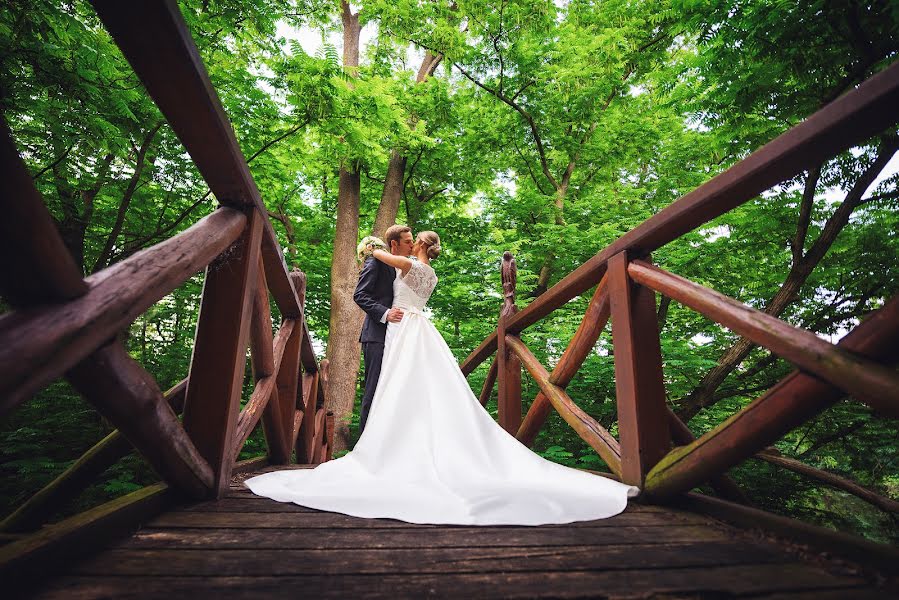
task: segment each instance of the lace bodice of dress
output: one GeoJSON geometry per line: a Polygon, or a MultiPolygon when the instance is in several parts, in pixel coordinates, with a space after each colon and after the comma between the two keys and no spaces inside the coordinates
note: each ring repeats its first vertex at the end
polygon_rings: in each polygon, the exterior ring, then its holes
{"type": "Polygon", "coordinates": [[[438,279],[433,268],[416,260],[412,260],[411,267],[404,278],[397,268],[397,276],[394,282],[394,298],[393,307],[423,309],[437,284],[438,279]]]}

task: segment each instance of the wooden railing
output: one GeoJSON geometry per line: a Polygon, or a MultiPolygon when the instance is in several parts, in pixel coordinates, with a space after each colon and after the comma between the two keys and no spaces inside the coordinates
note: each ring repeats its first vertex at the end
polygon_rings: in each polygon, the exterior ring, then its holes
{"type": "Polygon", "coordinates": [[[58,377],[64,377],[118,429],[83,456],[68,470],[0,524],[2,531],[31,530],[134,446],[177,495],[195,498],[220,497],[226,492],[239,452],[261,419],[268,445],[267,463],[282,464],[292,461],[315,464],[330,459],[334,426],[333,415],[324,411],[328,380],[326,360],[318,365],[304,316],[305,276],[297,271],[289,273],[266,210],[229,123],[175,2],[122,3],[112,0],[98,0],[93,3],[102,20],[196,164],[221,207],[185,231],[85,279],[65,247],[49,213],[16,148],[5,121],[0,122],[0,179],[4,180],[0,291],[14,310],[0,317],[0,410],[6,414],[58,377]],[[205,267],[205,277],[193,354],[187,378],[165,394],[117,337],[141,313],[205,267]],[[242,412],[240,402],[248,344],[251,350],[255,389],[242,412]],[[281,313],[281,326],[273,336],[269,292],[281,313]]]}
{"type": "MultiPolygon", "coordinates": [[[[740,499],[741,493],[724,472],[749,457],[771,455],[763,452],[768,445],[848,394],[874,408],[879,416],[899,418],[899,376],[893,366],[899,357],[899,296],[893,298],[835,345],[730,298],[652,265],[651,252],[757,196],[767,189],[821,163],[825,159],[865,141],[899,122],[899,64],[893,64],[702,186],[689,193],[608,246],[519,312],[514,306],[515,267],[511,254],[505,253],[502,269],[504,304],[497,329],[459,365],[467,376],[496,351],[479,398],[485,405],[498,379],[498,422],[526,445],[531,445],[553,407],[622,481],[639,486],[646,500],[670,499],[706,482],[728,499],[740,499]],[[793,363],[798,369],[751,404],[697,440],[666,404],[655,297],[656,291],[683,304],[793,363]],[[619,441],[571,400],[565,389],[590,352],[611,318],[619,441]],[[547,371],[519,338],[520,332],[596,285],[582,322],[552,372],[547,371]],[[524,366],[540,389],[522,421],[520,365],[524,366]]],[[[899,503],[876,502],[892,511],[899,503]]],[[[840,485],[851,492],[851,481],[840,485]]]]}

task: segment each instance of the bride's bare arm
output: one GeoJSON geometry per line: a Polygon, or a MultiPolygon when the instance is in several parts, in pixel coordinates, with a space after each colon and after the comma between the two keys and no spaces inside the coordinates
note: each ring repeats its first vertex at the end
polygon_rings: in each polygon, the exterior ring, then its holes
{"type": "Polygon", "coordinates": [[[402,275],[405,276],[411,267],[412,263],[411,259],[401,256],[397,256],[380,249],[375,249],[372,255],[378,260],[396,268],[401,269],[402,275]]]}

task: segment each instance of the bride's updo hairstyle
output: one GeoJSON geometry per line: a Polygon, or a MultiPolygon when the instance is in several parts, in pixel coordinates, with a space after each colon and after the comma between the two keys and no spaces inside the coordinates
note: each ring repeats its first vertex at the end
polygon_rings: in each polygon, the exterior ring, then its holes
{"type": "Polygon", "coordinates": [[[427,248],[427,256],[432,260],[437,258],[441,252],[440,239],[438,234],[433,231],[423,231],[418,234],[418,238],[427,248]]]}

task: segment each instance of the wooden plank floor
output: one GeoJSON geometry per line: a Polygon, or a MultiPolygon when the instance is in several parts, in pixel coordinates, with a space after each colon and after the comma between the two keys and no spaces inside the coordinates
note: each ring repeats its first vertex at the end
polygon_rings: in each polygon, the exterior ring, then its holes
{"type": "Polygon", "coordinates": [[[534,527],[503,526],[485,527],[417,525],[386,519],[362,519],[280,503],[252,495],[237,479],[226,499],[183,506],[153,519],[132,536],[95,555],[71,564],[67,572],[45,583],[33,596],[39,598],[153,598],[448,597],[481,598],[587,597],[594,598],[813,598],[817,600],[891,597],[848,569],[836,569],[833,565],[805,562],[779,545],[690,512],[634,504],[613,519],[534,527]]]}

